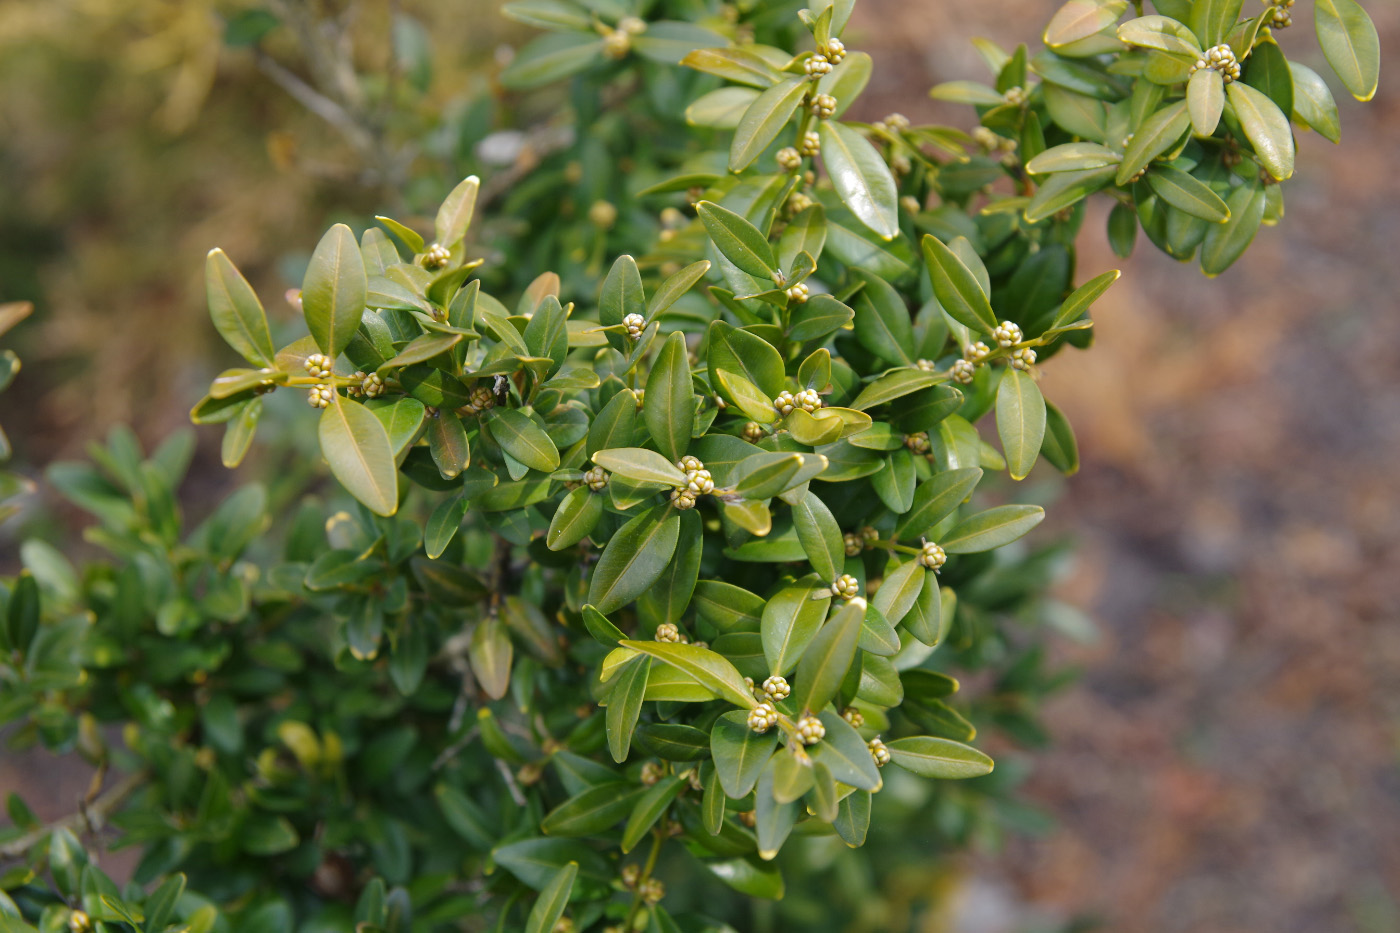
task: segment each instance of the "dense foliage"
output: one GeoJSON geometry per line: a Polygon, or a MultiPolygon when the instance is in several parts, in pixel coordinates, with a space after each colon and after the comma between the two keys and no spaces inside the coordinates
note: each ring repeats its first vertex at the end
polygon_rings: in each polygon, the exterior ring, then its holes
{"type": "MultiPolygon", "coordinates": [[[[1282,184],[1294,170],[1293,125],[1337,137],[1336,108],[1324,81],[1281,51],[1288,2],[1244,19],[1240,0],[1157,0],[1157,13],[1126,20],[1128,0],[1071,0],[1050,22],[1040,54],[980,46],[994,83],[954,82],[932,93],[977,107],[978,129],[845,121],[875,63],[841,41],[851,2],[802,11],[790,4],[520,0],[505,11],[548,31],[522,49],[500,79],[519,91],[570,78],[579,132],[490,207],[524,223],[473,239],[480,184],[473,175],[448,192],[430,227],[383,217],[359,236],[339,223],[318,243],[295,295],[308,334],[278,348],[260,300],[223,251],[210,252],[206,275],[213,324],[249,367],[224,371],[191,413],[198,424],[224,423],[223,461],[244,459],[271,392],[305,392],[323,459],[354,503],[288,505],[250,483],[188,530],[175,497],[193,448],[179,435],[148,456],[120,429],[88,464],[57,464],[48,481],[98,520],[87,536],[112,556],[80,569],[39,541],[23,546],[26,571],[0,589],[0,723],[13,724],[13,740],[78,754],[98,768],[90,800],[73,818],[44,826],[12,795],[0,930],[640,930],[895,929],[909,926],[913,897],[893,883],[904,860],[927,859],[1020,817],[1006,768],[994,772],[974,723],[1012,743],[1037,743],[1036,700],[1056,684],[1037,647],[1057,552],[1020,543],[1044,512],[1011,499],[1039,459],[1072,474],[1079,458],[1070,425],[1039,389],[1039,366],[1065,348],[1090,346],[1090,306],[1119,276],[1107,271],[1076,287],[1076,242],[1091,193],[1110,196],[1109,239],[1126,257],[1140,227],[1161,250],[1221,273],[1283,209],[1282,184]],[[129,885],[112,883],[83,847],[112,827],[143,855],[129,885]],[[559,217],[558,204],[584,180],[596,187],[585,212],[559,217]],[[604,263],[598,249],[621,238],[635,254],[604,263]],[[964,701],[956,677],[973,674],[979,687],[964,701]]],[[[1375,92],[1375,29],[1353,0],[1316,0],[1316,30],[1341,82],[1359,99],[1375,92]]]]}

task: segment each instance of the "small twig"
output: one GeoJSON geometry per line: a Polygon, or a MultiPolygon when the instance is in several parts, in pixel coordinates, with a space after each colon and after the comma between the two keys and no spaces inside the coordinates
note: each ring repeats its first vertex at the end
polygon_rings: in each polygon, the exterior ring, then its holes
{"type": "Polygon", "coordinates": [[[106,792],[90,803],[82,803],[78,812],[69,815],[0,846],[0,859],[18,859],[24,857],[30,849],[52,833],[66,829],[96,833],[104,827],[109,816],[133,793],[146,781],[147,775],[143,772],[136,772],[124,778],[106,792]]]}
{"type": "Polygon", "coordinates": [[[627,930],[634,929],[634,921],[641,906],[644,894],[644,889],[650,879],[658,859],[660,851],[666,837],[663,827],[664,821],[653,830],[653,842],[647,859],[642,872],[637,881],[636,891],[625,922],[623,928],[627,930]]]}
{"type": "Polygon", "coordinates": [[[495,763],[503,778],[514,803],[520,807],[526,807],[528,802],[520,788],[508,764],[500,759],[496,759],[495,763]]]}
{"type": "Polygon", "coordinates": [[[260,49],[254,48],[253,54],[260,70],[302,105],[338,130],[354,148],[365,154],[372,154],[374,150],[374,140],[368,132],[356,122],[352,115],[343,107],[311,86],[260,49]]]}
{"type": "Polygon", "coordinates": [[[465,749],[479,735],[479,728],[475,726],[468,732],[438,755],[431,765],[431,769],[435,772],[440,770],[465,749]]]}

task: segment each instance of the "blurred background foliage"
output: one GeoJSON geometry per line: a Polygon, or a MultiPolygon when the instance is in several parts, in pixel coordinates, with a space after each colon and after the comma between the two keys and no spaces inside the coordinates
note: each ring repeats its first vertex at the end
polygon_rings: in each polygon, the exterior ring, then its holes
{"type": "MultiPolygon", "coordinates": [[[[1105,632],[1097,642],[1062,645],[1056,659],[1088,665],[1086,682],[1048,707],[1056,747],[1046,753],[1028,792],[1056,816],[1057,828],[1018,810],[1016,825],[1047,829],[1038,841],[1016,841],[995,863],[974,857],[930,884],[959,892],[927,929],[1022,930],[1097,911],[1113,930],[1399,931],[1400,642],[1392,624],[1400,614],[1400,497],[1392,467],[1400,453],[1400,320],[1390,313],[1400,281],[1390,250],[1400,226],[1400,184],[1392,168],[1400,127],[1393,70],[1370,110],[1342,101],[1346,154],[1311,136],[1299,143],[1319,168],[1290,188],[1290,221],[1221,282],[1207,285],[1152,251],[1140,250],[1122,292],[1104,301],[1099,354],[1052,374],[1087,455],[1054,523],[1081,536],[1084,557],[1061,595],[1096,612],[1105,632]]],[[[547,127],[556,101],[508,99],[494,82],[507,47],[529,35],[480,2],[367,4],[344,26],[343,57],[361,71],[399,75],[356,112],[372,139],[356,138],[288,94],[283,68],[338,105],[333,72],[315,67],[292,29],[261,36],[256,4],[207,0],[10,0],[0,3],[0,296],[35,301],[37,315],[8,336],[27,366],[5,399],[4,420],[26,471],[76,453],[114,422],[130,422],[149,440],[182,426],[208,375],[230,361],[203,316],[202,256],[218,240],[267,296],[299,280],[303,247],[331,220],[422,211],[467,169],[490,177],[549,155],[549,132],[481,152],[477,145],[508,118],[547,127]]],[[[1032,41],[1051,5],[1019,0],[932,4],[863,0],[854,27],[880,43],[866,117],[897,109],[958,119],[923,96],[928,85],[978,72],[967,36],[1032,41]]],[[[43,784],[33,801],[59,816],[81,792],[85,775],[38,776],[31,759],[0,761],[0,786],[43,784]]],[[[186,491],[191,509],[205,512],[231,483],[205,435],[186,491]]],[[[911,906],[931,893],[927,864],[881,866],[911,906]]],[[[578,188],[567,206],[540,195],[526,210],[586,210],[595,199],[622,195],[578,188]]],[[[1387,48],[1400,36],[1400,6],[1371,5],[1387,48]]],[[[13,570],[19,521],[0,530],[0,567],[13,570]]],[[[253,474],[278,461],[270,431],[263,456],[242,469],[253,474]]],[[[561,164],[561,185],[583,180],[561,164]]],[[[307,3],[334,16],[341,4],[307,3]]],[[[28,526],[52,520],[36,509],[28,526]]]]}

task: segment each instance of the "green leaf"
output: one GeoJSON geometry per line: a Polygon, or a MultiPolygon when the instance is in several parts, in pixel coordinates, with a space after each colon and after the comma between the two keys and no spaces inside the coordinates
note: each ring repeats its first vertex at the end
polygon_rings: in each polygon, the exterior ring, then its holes
{"type": "Polygon", "coordinates": [[[762,734],[755,733],[747,724],[747,713],[743,711],[730,711],[720,715],[711,729],[711,751],[721,786],[726,796],[733,799],[742,799],[753,790],[765,765],[772,757],[779,741],[776,729],[762,734]]]}
{"type": "Polygon", "coordinates": [[[537,890],[546,889],[558,870],[571,861],[578,862],[582,876],[597,884],[607,886],[615,874],[615,867],[601,854],[579,840],[552,838],[527,838],[499,846],[490,853],[495,862],[509,871],[525,884],[537,890]]]}
{"type": "Polygon", "coordinates": [[[344,224],[336,224],[326,233],[318,244],[308,264],[301,295],[303,313],[309,330],[321,352],[334,359],[348,346],[359,327],[367,300],[367,276],[362,255],[352,230],[344,224]]]}
{"type": "Polygon", "coordinates": [[[1116,21],[1127,10],[1128,0],[1069,0],[1052,17],[1042,36],[1044,43],[1051,48],[1068,45],[1095,36],[1116,21]]]}
{"type": "Polygon", "coordinates": [[[611,781],[588,787],[567,800],[545,816],[540,825],[540,830],[547,835],[559,837],[582,837],[596,835],[610,829],[629,814],[642,792],[641,788],[624,781],[611,781]]]}
{"type": "Polygon", "coordinates": [[[681,61],[681,65],[737,83],[760,89],[769,88],[779,79],[780,74],[761,54],[742,47],[697,49],[686,55],[681,61]]]}
{"type": "Polygon", "coordinates": [[[850,847],[859,847],[865,844],[871,816],[871,793],[867,791],[856,791],[841,800],[838,806],[838,816],[833,825],[841,839],[850,847]]]}
{"type": "Polygon", "coordinates": [[[591,455],[593,462],[619,476],[637,483],[676,487],[686,485],[685,475],[669,460],[658,453],[643,448],[629,447],[600,450],[591,455]]]}
{"type": "Polygon", "coordinates": [[[1252,241],[1262,223],[1266,199],[1263,186],[1248,182],[1233,189],[1227,199],[1227,204],[1230,211],[1230,220],[1221,225],[1212,226],[1206,235],[1201,251],[1201,267],[1208,276],[1218,275],[1224,271],[1240,257],[1252,241]]]}
{"type": "Polygon", "coordinates": [[[819,130],[822,160],[834,188],[844,204],[865,226],[885,240],[889,240],[899,233],[896,183],[884,159],[857,129],[835,120],[822,120],[819,130]]]}
{"type": "MultiPolygon", "coordinates": [[[[630,255],[622,255],[615,260],[604,282],[599,305],[599,321],[604,326],[619,326],[627,314],[646,315],[646,302],[640,274],[635,260],[630,255]]],[[[621,348],[622,342],[619,336],[615,347],[621,348]]]]}
{"type": "Polygon", "coordinates": [[[880,772],[864,739],[842,716],[831,710],[824,710],[817,714],[826,729],[825,736],[811,750],[812,758],[830,769],[834,778],[841,783],[863,790],[876,791],[883,785],[880,772]]]}
{"type": "Polygon", "coordinates": [[[646,317],[650,320],[666,311],[704,277],[711,267],[709,260],[700,260],[681,269],[663,281],[651,298],[646,310],[646,317]]]}
{"type": "Polygon", "coordinates": [[[1111,270],[1099,275],[1075,289],[1064,302],[1052,321],[1051,330],[1079,319],[1102,294],[1121,277],[1121,270],[1111,270]]]}
{"type": "Polygon", "coordinates": [[[1292,176],[1294,168],[1295,150],[1289,119],[1269,97],[1249,85],[1236,81],[1226,87],[1227,96],[1256,154],[1265,168],[1275,179],[1284,180],[1292,176]]]}
{"type": "Polygon", "coordinates": [[[1303,123],[1333,143],[1340,143],[1340,118],[1336,102],[1325,81],[1313,70],[1299,63],[1290,61],[1289,66],[1293,78],[1294,98],[1294,121],[1303,123]]]}
{"type": "Polygon", "coordinates": [[[686,123],[692,126],[723,130],[730,130],[738,127],[743,118],[761,92],[751,87],[720,87],[701,96],[690,104],[684,112],[686,123]]]}
{"type": "Polygon", "coordinates": [[[743,272],[766,281],[771,280],[774,273],[778,270],[776,258],[768,241],[756,227],[743,217],[717,204],[707,201],[700,201],[697,206],[697,212],[707,232],[721,253],[743,272]]]}
{"type": "Polygon", "coordinates": [[[1143,169],[1156,158],[1173,148],[1190,126],[1191,119],[1187,109],[1187,102],[1183,100],[1162,108],[1147,118],[1133,136],[1126,148],[1123,159],[1117,170],[1115,180],[1118,185],[1126,185],[1143,169]]]}
{"type": "Polygon", "coordinates": [[[553,517],[546,535],[546,543],[550,550],[558,551],[573,546],[586,537],[596,528],[604,512],[603,495],[592,492],[587,486],[580,486],[569,493],[560,504],[553,517]]]}
{"type": "Polygon", "coordinates": [[[819,593],[813,586],[799,582],[785,585],[769,599],[762,612],[761,631],[763,649],[771,674],[786,676],[795,668],[808,646],[821,628],[827,614],[828,600],[812,598],[819,593]]]}
{"type": "Polygon", "coordinates": [[[260,398],[254,398],[243,403],[237,415],[228,422],[221,447],[221,461],[226,468],[237,468],[250,448],[265,405],[260,398]]]}
{"type": "Polygon", "coordinates": [[[669,336],[655,359],[648,377],[644,399],[643,416],[653,441],[661,452],[671,460],[678,460],[685,454],[694,428],[695,400],[688,361],[688,353],[684,334],[677,330],[669,336]]]}
{"type": "Polygon", "coordinates": [[[792,506],[794,528],[812,567],[823,580],[835,580],[844,561],[844,550],[843,535],[835,518],[822,500],[809,490],[801,500],[792,506]]]}
{"type": "Polygon", "coordinates": [[[946,376],[912,369],[894,369],[865,386],[849,406],[853,410],[864,411],[941,383],[946,381],[946,376]]]}
{"type": "Polygon", "coordinates": [[[784,753],[780,751],[770,758],[760,775],[755,797],[755,834],[757,841],[759,857],[766,861],[775,858],[782,844],[787,838],[796,822],[798,808],[796,803],[779,803],[775,794],[777,773],[776,769],[784,753]]]}
{"type": "Polygon", "coordinates": [[[1191,10],[1190,19],[1190,26],[1203,47],[1208,48],[1223,42],[1238,21],[1244,0],[1196,0],[1191,10]]]}
{"type": "Polygon", "coordinates": [[[518,90],[530,89],[559,80],[582,70],[601,58],[603,42],[595,32],[560,31],[541,35],[523,47],[500,75],[500,81],[507,88],[518,90]]]}
{"type": "Polygon", "coordinates": [[[591,605],[585,605],[582,609],[582,616],[586,628],[596,641],[610,648],[614,648],[627,636],[591,605]]]}
{"type": "Polygon", "coordinates": [[[376,514],[387,516],[395,514],[398,504],[398,477],[394,454],[388,435],[379,419],[362,405],[336,396],[332,404],[325,409],[319,421],[318,434],[321,449],[335,477],[348,492],[376,514]]]}
{"type": "Polygon", "coordinates": [[[1224,108],[1225,96],[1223,76],[1214,69],[1206,68],[1195,72],[1188,81],[1187,94],[1188,110],[1193,130],[1197,135],[1205,137],[1211,136],[1218,126],[1224,108]]]}
{"type": "Polygon", "coordinates": [[[979,82],[968,80],[956,80],[937,84],[928,94],[934,99],[953,103],[983,107],[998,107],[1005,103],[1004,97],[993,88],[979,82]]]}
{"type": "Polygon", "coordinates": [[[216,329],[228,344],[250,362],[261,367],[275,367],[275,352],[264,310],[253,289],[221,249],[213,249],[207,256],[205,273],[207,298],[210,314],[216,329]]]}
{"type": "Polygon", "coordinates": [[[825,707],[836,694],[854,660],[866,607],[865,599],[857,597],[834,608],[829,619],[803,653],[796,670],[794,687],[790,702],[794,709],[818,711],[825,707]]]}
{"type": "Polygon", "coordinates": [[[769,400],[783,390],[785,370],[782,356],[774,346],[755,334],[734,327],[722,321],[715,321],[710,326],[707,339],[707,362],[711,372],[725,371],[743,377],[769,400]]]}
{"type": "Polygon", "coordinates": [[[892,625],[897,625],[917,603],[924,587],[924,569],[918,561],[907,561],[886,574],[878,590],[871,600],[871,606],[876,610],[892,625]]]}
{"type": "Polygon", "coordinates": [[[647,789],[636,802],[624,829],[620,844],[621,851],[625,854],[634,849],[661,817],[669,806],[687,785],[687,780],[679,776],[666,777],[647,789]]]}
{"type": "Polygon", "coordinates": [[[615,762],[621,763],[628,757],[632,736],[638,720],[651,666],[651,658],[640,654],[624,664],[612,678],[605,719],[605,727],[610,752],[615,762]]]}
{"type": "Polygon", "coordinates": [[[445,479],[456,479],[470,464],[470,452],[467,432],[460,417],[453,411],[440,411],[435,419],[429,419],[427,435],[432,459],[445,479]]]}
{"type": "Polygon", "coordinates": [[[1061,411],[1051,403],[1046,402],[1047,428],[1041,451],[1042,455],[1058,470],[1065,475],[1072,475],[1079,470],[1079,458],[1076,440],[1072,429],[1067,419],[1061,411]]]}
{"type": "Polygon", "coordinates": [[[447,353],[464,339],[462,334],[425,334],[412,341],[392,358],[378,367],[378,371],[383,372],[388,370],[426,362],[447,353]]]}
{"type": "Polygon", "coordinates": [[[1069,171],[1078,171],[1115,166],[1122,160],[1120,154],[1104,146],[1091,142],[1075,142],[1059,145],[1044,151],[1032,158],[1026,165],[1026,171],[1031,174],[1044,174],[1069,171]]]}
{"type": "Polygon", "coordinates": [[[155,933],[164,931],[172,916],[177,902],[184,891],[187,877],[181,872],[168,877],[146,900],[144,907],[146,916],[146,929],[155,933]]]}
{"type": "Polygon", "coordinates": [[[1116,173],[1113,166],[1103,168],[1057,173],[1039,188],[1025,208],[1024,215],[1027,222],[1033,224],[1040,222],[1074,205],[1089,195],[1112,184],[1116,173]]]}
{"type": "Polygon", "coordinates": [[[1130,45],[1177,54],[1199,57],[1203,47],[1188,26],[1169,17],[1160,15],[1147,15],[1126,22],[1117,28],[1117,35],[1120,40],[1130,45]]]}
{"type": "Polygon", "coordinates": [[[769,499],[810,480],[824,471],[828,463],[826,457],[816,454],[761,452],[747,458],[739,464],[734,473],[734,489],[749,500],[769,499]]]}
{"type": "Polygon", "coordinates": [[[477,625],[472,634],[468,652],[472,670],[482,690],[493,699],[501,699],[509,689],[513,657],[513,647],[504,623],[496,613],[491,613],[477,625]]]}
{"type": "Polygon", "coordinates": [[[954,554],[975,553],[998,548],[1023,536],[1043,520],[1045,511],[1039,506],[1022,505],[1005,505],[979,512],[961,521],[939,542],[947,553],[954,554]]]}
{"type": "Polygon", "coordinates": [[[524,933],[553,933],[569,901],[578,871],[578,864],[571,861],[557,871],[554,876],[544,888],[530,911],[524,933]]]}
{"type": "Polygon", "coordinates": [[[932,282],[934,293],[942,307],[958,322],[978,332],[989,333],[997,327],[997,320],[984,290],[971,269],[939,239],[930,234],[923,237],[922,244],[923,252],[932,282]]]}
{"type": "Polygon", "coordinates": [[[738,173],[748,167],[774,140],[792,118],[808,89],[808,83],[799,77],[785,78],[762,92],[745,113],[736,129],[729,153],[729,171],[738,173]]]}
{"type": "Polygon", "coordinates": [[[435,218],[435,231],[438,244],[446,248],[450,249],[462,241],[472,220],[480,185],[477,176],[469,176],[455,186],[441,204],[435,218]]]}
{"type": "Polygon", "coordinates": [[[484,419],[489,428],[492,437],[506,453],[529,468],[546,473],[552,472],[558,468],[560,461],[558,451],[548,434],[527,415],[518,410],[505,408],[494,408],[489,411],[484,419]]]}
{"type": "Polygon", "coordinates": [[[1263,93],[1273,101],[1284,115],[1291,116],[1294,111],[1293,77],[1287,59],[1277,42],[1264,42],[1257,45],[1245,63],[1244,82],[1263,93]]]}
{"type": "Polygon", "coordinates": [[[1044,398],[1035,381],[1027,372],[1008,368],[1001,380],[996,399],[996,424],[1011,478],[1015,480],[1025,479],[1039,455],[1046,426],[1046,408],[1044,398]]]}
{"type": "Polygon", "coordinates": [[[916,491],[913,504],[896,527],[895,535],[899,540],[916,539],[925,535],[969,497],[982,477],[982,469],[973,467],[943,471],[921,484],[916,491]]]}
{"type": "Polygon", "coordinates": [[[675,668],[702,686],[738,706],[749,709],[757,705],[745,684],[742,676],[726,658],[708,649],[691,644],[628,640],[621,645],[647,654],[675,668]]]}
{"type": "Polygon", "coordinates": [[[862,346],[891,365],[912,365],[914,361],[912,354],[915,344],[909,311],[899,293],[883,278],[861,273],[859,277],[866,285],[855,297],[854,333],[862,346]]]}
{"type": "Polygon", "coordinates": [[[697,617],[711,625],[723,633],[759,630],[761,616],[765,609],[765,601],[747,590],[719,580],[702,580],[697,582],[693,597],[697,617]]]}
{"type": "Polygon", "coordinates": [[[919,736],[894,740],[887,743],[893,763],[919,776],[946,779],[959,779],[983,776],[992,772],[994,764],[992,759],[976,749],[950,740],[926,736],[919,736]]]}
{"type": "Polygon", "coordinates": [[[1380,62],[1379,36],[1372,20],[1356,0],[1314,0],[1314,22],[1318,38],[1328,62],[1349,92],[1358,100],[1364,102],[1372,99],[1378,87],[1380,62]]]}
{"type": "Polygon", "coordinates": [[[631,602],[652,586],[665,570],[675,552],[679,534],[679,513],[667,503],[653,507],[630,520],[612,536],[594,568],[590,582],[588,601],[603,613],[609,613],[631,602]]]}
{"type": "Polygon", "coordinates": [[[1186,213],[1213,223],[1223,223],[1229,219],[1230,213],[1226,204],[1209,186],[1187,173],[1166,165],[1159,165],[1151,169],[1146,177],[1149,185],[1165,202],[1186,213]]]}

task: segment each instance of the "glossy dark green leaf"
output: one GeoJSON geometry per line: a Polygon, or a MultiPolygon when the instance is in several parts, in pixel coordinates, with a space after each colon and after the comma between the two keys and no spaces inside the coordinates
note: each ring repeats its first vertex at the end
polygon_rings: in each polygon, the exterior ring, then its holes
{"type": "Polygon", "coordinates": [[[866,286],[856,295],[854,302],[854,332],[861,345],[891,365],[912,365],[914,360],[911,354],[915,345],[910,314],[898,292],[887,282],[879,277],[860,275],[866,286]]]}
{"type": "Polygon", "coordinates": [[[866,606],[864,600],[858,597],[834,607],[829,619],[807,647],[798,663],[790,703],[795,709],[819,711],[833,698],[854,661],[866,606]]]}
{"type": "Polygon", "coordinates": [[[1078,171],[1068,171],[1052,175],[1037,191],[1025,208],[1024,216],[1028,223],[1039,223],[1076,204],[1091,194],[1113,184],[1116,171],[1113,166],[1103,168],[1078,171]]]}
{"type": "Polygon", "coordinates": [[[604,512],[604,497],[591,491],[587,486],[580,486],[566,496],[555,512],[546,535],[547,546],[552,550],[560,550],[573,546],[591,533],[598,524],[604,512]]]}
{"type": "Polygon", "coordinates": [[[682,486],[686,484],[685,476],[670,460],[658,453],[642,448],[630,447],[601,450],[592,455],[593,462],[619,476],[637,483],[652,484],[664,486],[682,486]]]}
{"type": "Polygon", "coordinates": [[[1337,104],[1325,81],[1313,69],[1291,60],[1289,66],[1293,81],[1294,97],[1294,120],[1306,125],[1333,143],[1340,143],[1340,118],[1337,104]]]}
{"type": "Polygon", "coordinates": [[[470,464],[470,451],[467,432],[460,417],[454,412],[441,410],[436,418],[429,419],[427,434],[432,459],[445,479],[456,479],[470,464]]]}
{"type": "Polygon", "coordinates": [[[552,472],[559,467],[559,453],[549,435],[527,415],[518,410],[506,408],[496,408],[489,411],[485,419],[493,438],[506,453],[529,468],[547,473],[552,472]]]}
{"type": "Polygon", "coordinates": [[[1124,152],[1123,160],[1118,167],[1115,180],[1118,185],[1126,185],[1155,159],[1173,148],[1189,128],[1191,121],[1187,106],[1184,100],[1164,107],[1146,119],[1133,135],[1124,152]]]}
{"type": "Polygon", "coordinates": [[[477,176],[469,176],[456,185],[441,204],[435,218],[434,226],[438,244],[450,249],[463,239],[472,220],[480,186],[477,176]]]}
{"type": "Polygon", "coordinates": [[[932,282],[934,293],[942,307],[958,322],[978,332],[989,333],[998,325],[986,293],[974,274],[960,258],[941,241],[932,235],[926,235],[922,241],[923,252],[932,282]]]}
{"type": "Polygon", "coordinates": [[[761,616],[765,609],[765,601],[747,590],[729,583],[717,580],[701,580],[696,584],[693,601],[698,617],[718,629],[721,633],[759,630],[761,616]]]}
{"type": "Polygon", "coordinates": [[[697,212],[708,234],[720,252],[740,270],[765,282],[772,280],[773,274],[778,271],[776,258],[768,241],[758,229],[744,217],[717,204],[702,200],[697,206],[697,212]]]}
{"type": "Polygon", "coordinates": [[[795,802],[779,803],[774,792],[777,764],[785,753],[780,750],[768,761],[760,775],[755,796],[755,835],[757,839],[759,857],[766,861],[774,859],[796,822],[799,808],[795,802]]]}
{"type": "Polygon", "coordinates": [[[948,554],[976,553],[1001,547],[1023,536],[1043,520],[1045,511],[1039,506],[1023,505],[1004,505],[973,514],[956,524],[939,543],[948,554]]]}
{"type": "Polygon", "coordinates": [[[821,121],[819,130],[822,160],[832,184],[841,200],[856,218],[877,235],[887,240],[899,233],[896,183],[884,159],[856,128],[833,119],[821,121]]]}
{"type": "Polygon", "coordinates": [[[624,829],[620,845],[621,850],[625,855],[638,845],[665,812],[667,808],[687,785],[687,780],[678,776],[663,778],[644,792],[635,804],[624,829]]]}
{"type": "Polygon", "coordinates": [[[679,514],[668,503],[653,507],[631,519],[611,537],[593,570],[588,599],[600,612],[609,613],[629,603],[655,583],[671,560],[676,548],[680,528],[679,514]]]}
{"type": "Polygon", "coordinates": [[[1053,16],[1043,33],[1042,38],[1046,45],[1052,48],[1069,45],[1092,37],[1114,23],[1127,10],[1128,0],[1069,0],[1053,16]]]}
{"type": "Polygon", "coordinates": [[[709,270],[711,265],[708,260],[700,260],[681,269],[670,276],[660,285],[650,299],[646,311],[646,316],[650,319],[666,311],[701,280],[709,270]]]}
{"type": "Polygon", "coordinates": [[[733,799],[741,799],[753,790],[765,765],[772,756],[778,742],[778,733],[776,729],[763,734],[754,733],[747,724],[747,714],[743,711],[731,711],[720,715],[711,730],[711,750],[719,779],[726,796],[733,799]]]}
{"type": "Polygon", "coordinates": [[[695,404],[684,334],[678,331],[668,337],[654,361],[647,382],[643,408],[643,416],[653,441],[661,452],[671,460],[678,460],[684,455],[690,442],[694,424],[695,404]]]}
{"type": "Polygon", "coordinates": [[[1046,408],[1043,396],[1031,375],[1025,371],[1008,368],[1001,380],[997,395],[996,416],[997,428],[1011,479],[1023,480],[1029,473],[1039,455],[1046,428],[1046,408]]]}
{"type": "Polygon", "coordinates": [[[813,568],[823,580],[832,580],[837,577],[844,558],[844,547],[842,533],[836,520],[822,500],[809,490],[804,497],[792,506],[793,522],[800,542],[813,568]]]}
{"type": "Polygon", "coordinates": [[[1227,270],[1246,250],[1261,226],[1266,200],[1263,187],[1256,183],[1248,182],[1233,189],[1226,200],[1231,213],[1230,220],[1224,224],[1212,226],[1206,236],[1201,250],[1201,266],[1204,272],[1211,277],[1227,270]]]}
{"type": "Polygon", "coordinates": [[[1046,406],[1046,431],[1041,453],[1057,470],[1066,475],[1072,475],[1079,470],[1079,456],[1075,436],[1068,420],[1059,409],[1047,401],[1046,406]]]}
{"type": "Polygon", "coordinates": [[[1226,87],[1227,96],[1256,154],[1265,168],[1275,179],[1284,180],[1292,176],[1295,162],[1295,149],[1289,119],[1267,95],[1237,80],[1226,87]]]}
{"type": "Polygon", "coordinates": [[[940,472],[920,485],[916,491],[913,503],[896,528],[896,536],[901,540],[918,538],[925,535],[969,497],[982,477],[982,469],[970,467],[940,472]]]}
{"type": "Polygon", "coordinates": [[[398,475],[388,435],[379,419],[360,404],[337,397],[324,411],[319,421],[318,434],[321,449],[334,476],[350,494],[377,514],[392,515],[398,508],[398,475]]]}
{"type": "Polygon", "coordinates": [[[623,646],[645,653],[675,668],[702,686],[738,706],[749,709],[757,704],[745,684],[743,678],[729,661],[715,652],[697,645],[629,640],[622,642],[623,646]]]}
{"type": "Polygon", "coordinates": [[[736,128],[729,154],[729,171],[736,172],[744,170],[772,143],[787,125],[801,103],[808,87],[804,80],[793,77],[784,79],[763,91],[747,110],[736,128]]]}
{"type": "Polygon", "coordinates": [[[850,847],[859,847],[865,844],[871,817],[871,793],[867,791],[856,791],[841,800],[838,806],[838,816],[833,825],[841,839],[850,847]]]}
{"type": "Polygon", "coordinates": [[[553,933],[569,901],[578,871],[577,862],[569,862],[558,870],[540,893],[527,918],[525,933],[553,933]]]}
{"type": "Polygon", "coordinates": [[[880,773],[863,738],[842,716],[831,710],[823,710],[818,715],[826,730],[824,738],[811,749],[814,759],[829,768],[835,780],[862,790],[877,791],[882,785],[880,773]]]}
{"type": "Polygon", "coordinates": [[[1349,92],[1359,101],[1370,101],[1378,88],[1380,61],[1380,46],[1378,32],[1370,17],[1356,0],[1314,0],[1314,23],[1318,38],[1328,62],[1349,92]]]}
{"type": "Polygon", "coordinates": [[[1223,78],[1219,71],[1207,68],[1198,71],[1190,77],[1187,90],[1188,111],[1194,132],[1200,136],[1211,136],[1218,126],[1222,114],[1225,101],[1225,91],[1223,78]]]}
{"type": "Polygon", "coordinates": [[[359,327],[367,299],[367,275],[359,246],[350,228],[342,224],[335,224],[323,237],[314,251],[307,267],[301,294],[302,309],[308,329],[322,352],[334,359],[347,347],[359,327]]]}
{"type": "Polygon", "coordinates": [[[923,777],[946,779],[960,779],[983,776],[993,771],[993,760],[976,749],[950,740],[926,736],[919,736],[894,740],[886,743],[893,763],[913,773],[923,777]]]}
{"type": "Polygon", "coordinates": [[[1189,24],[1192,30],[1199,39],[1202,47],[1207,48],[1221,43],[1238,21],[1244,0],[1196,0],[1191,12],[1189,24]]]}
{"type": "Polygon", "coordinates": [[[252,288],[227,256],[219,248],[208,253],[205,273],[207,298],[210,314],[216,328],[227,343],[247,360],[257,366],[270,367],[275,365],[275,352],[263,307],[252,288]]]}

